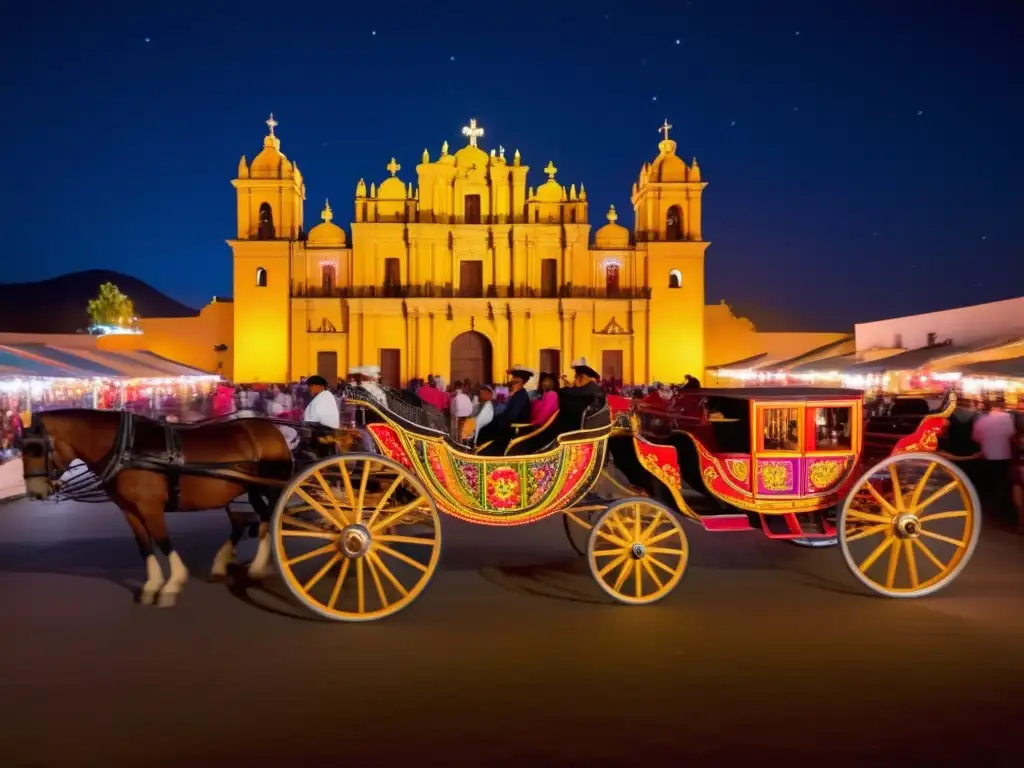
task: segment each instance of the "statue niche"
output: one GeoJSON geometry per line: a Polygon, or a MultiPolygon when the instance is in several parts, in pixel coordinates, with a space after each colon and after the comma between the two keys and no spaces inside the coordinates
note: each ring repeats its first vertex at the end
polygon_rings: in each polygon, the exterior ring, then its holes
{"type": "Polygon", "coordinates": [[[259,208],[258,225],[257,240],[270,240],[276,237],[272,211],[270,204],[266,202],[262,202],[259,208]]]}

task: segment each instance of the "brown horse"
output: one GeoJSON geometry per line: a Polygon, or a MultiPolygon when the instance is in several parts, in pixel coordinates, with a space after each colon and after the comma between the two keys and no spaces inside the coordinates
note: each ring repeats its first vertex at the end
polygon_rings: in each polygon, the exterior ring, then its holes
{"type": "MultiPolygon", "coordinates": [[[[60,478],[76,458],[85,464],[128,520],[145,563],[147,577],[139,597],[142,604],[175,605],[189,574],[172,544],[165,521],[165,511],[194,511],[224,508],[234,499],[246,492],[261,520],[258,550],[248,574],[261,579],[270,569],[269,515],[281,490],[292,474],[293,459],[284,436],[272,422],[254,417],[214,421],[193,425],[165,424],[123,412],[72,409],[37,414],[21,440],[27,495],[41,500],[61,490],[60,478]],[[169,573],[166,578],[154,552],[154,544],[168,559],[169,573]]],[[[212,570],[213,577],[224,576],[246,527],[246,515],[228,511],[232,534],[217,553],[212,570]]]]}

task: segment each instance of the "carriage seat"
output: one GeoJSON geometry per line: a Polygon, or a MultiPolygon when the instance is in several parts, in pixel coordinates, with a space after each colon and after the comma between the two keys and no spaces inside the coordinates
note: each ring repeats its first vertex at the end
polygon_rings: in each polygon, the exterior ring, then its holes
{"type": "Polygon", "coordinates": [[[578,431],[589,431],[610,428],[612,423],[611,410],[605,401],[599,401],[585,410],[578,429],[564,430],[558,419],[560,412],[556,411],[550,419],[539,427],[511,441],[505,451],[505,455],[526,455],[543,453],[555,447],[561,437],[573,434],[578,431]]]}

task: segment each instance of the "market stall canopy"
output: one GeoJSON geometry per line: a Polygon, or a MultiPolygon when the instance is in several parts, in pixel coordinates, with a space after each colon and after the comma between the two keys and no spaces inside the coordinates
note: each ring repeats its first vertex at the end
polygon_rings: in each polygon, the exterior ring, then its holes
{"type": "Polygon", "coordinates": [[[1006,379],[1024,379],[1024,356],[1011,358],[973,363],[962,368],[961,373],[965,375],[980,377],[988,377],[1006,379]]]}
{"type": "Polygon", "coordinates": [[[923,368],[934,361],[961,354],[971,349],[949,345],[935,345],[915,349],[874,360],[860,362],[846,368],[844,373],[851,374],[859,374],[882,373],[898,371],[915,371],[923,368]]]}
{"type": "Polygon", "coordinates": [[[108,379],[113,380],[158,379],[181,377],[200,378],[212,378],[214,374],[177,363],[152,353],[143,351],[127,352],[105,352],[91,349],[65,348],[40,344],[0,345],[0,378],[108,379]]]}
{"type": "Polygon", "coordinates": [[[856,354],[844,354],[815,360],[788,368],[788,373],[795,374],[811,373],[823,371],[843,373],[850,369],[853,366],[858,364],[858,359],[856,354]]]}

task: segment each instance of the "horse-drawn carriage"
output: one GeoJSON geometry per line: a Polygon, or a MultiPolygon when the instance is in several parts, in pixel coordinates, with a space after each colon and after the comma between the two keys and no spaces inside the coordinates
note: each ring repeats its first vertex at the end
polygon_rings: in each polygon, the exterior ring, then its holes
{"type": "Polygon", "coordinates": [[[409,604],[423,590],[437,566],[441,545],[440,513],[485,525],[520,525],[562,513],[572,545],[586,555],[592,575],[605,592],[622,603],[645,604],[665,597],[679,582],[689,561],[689,545],[680,517],[712,531],[762,530],[769,537],[808,543],[839,543],[851,572],[866,586],[883,595],[908,597],[929,594],[951,582],[971,557],[981,527],[975,490],[951,461],[934,453],[938,437],[953,405],[919,420],[917,429],[897,441],[887,458],[868,468],[863,466],[862,395],[858,390],[788,390],[686,394],[673,402],[639,404],[613,397],[607,407],[587,415],[577,431],[562,434],[530,453],[495,457],[475,455],[442,434],[396,416],[368,401],[360,402],[379,455],[350,454],[323,460],[300,471],[279,499],[273,520],[274,550],[282,575],[296,599],[324,617],[345,620],[379,619],[409,604]],[[715,500],[717,508],[697,512],[688,490],[715,500]],[[346,603],[343,587],[354,568],[355,588],[346,603]],[[940,509],[942,500],[953,501],[953,509],[940,509]],[[583,544],[574,531],[586,533],[583,544]]]}
{"type": "MultiPolygon", "coordinates": [[[[706,390],[638,403],[613,396],[605,406],[587,411],[578,429],[556,434],[547,426],[495,457],[472,453],[411,407],[384,405],[357,390],[347,401],[360,416],[337,453],[293,467],[290,479],[190,463],[186,449],[172,471],[271,489],[276,502],[263,539],[293,597],[315,613],[332,620],[363,621],[385,617],[412,603],[428,584],[438,564],[442,542],[441,514],[489,526],[522,525],[563,513],[570,542],[587,558],[591,575],[608,595],[625,604],[648,604],[665,597],[680,582],[689,561],[689,543],[681,520],[696,523],[710,531],[762,530],[769,537],[804,543],[838,543],[853,574],[870,589],[888,596],[914,597],[929,594],[952,582],[973,553],[981,526],[976,492],[954,463],[934,452],[952,405],[922,417],[914,430],[895,439],[887,457],[865,468],[862,393],[851,390],[706,390]],[[351,431],[370,438],[376,450],[353,450],[351,431]]],[[[40,426],[33,461],[26,461],[26,478],[54,477],[56,439],[40,426]]],[[[120,429],[107,455],[129,457],[127,467],[157,473],[169,471],[157,458],[131,460],[120,429]]],[[[101,462],[93,470],[108,482],[113,476],[101,462]]]]}

